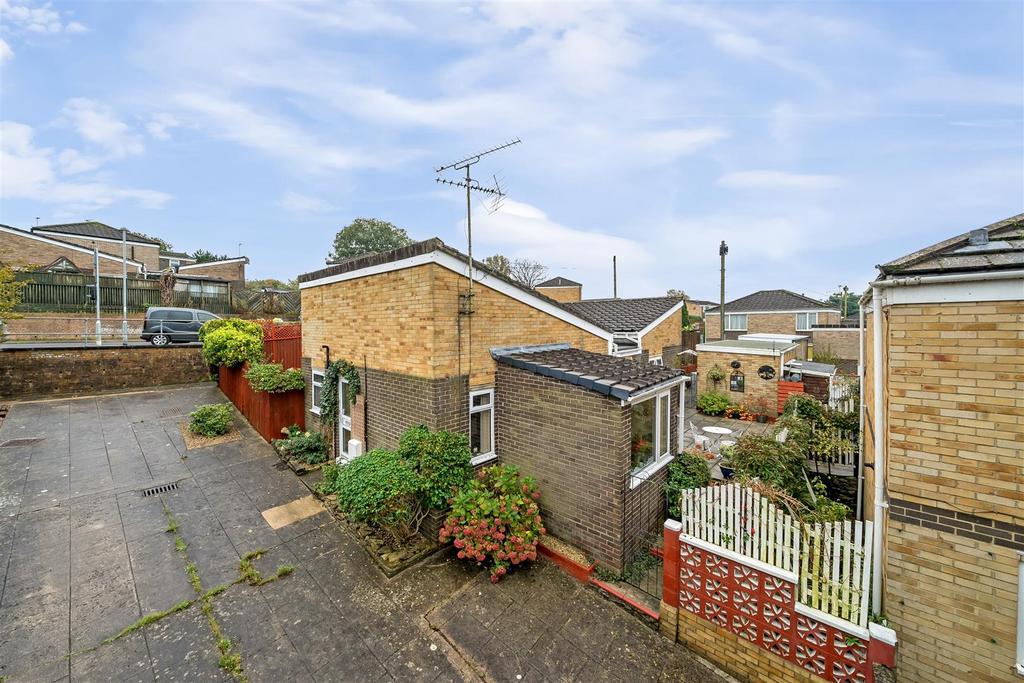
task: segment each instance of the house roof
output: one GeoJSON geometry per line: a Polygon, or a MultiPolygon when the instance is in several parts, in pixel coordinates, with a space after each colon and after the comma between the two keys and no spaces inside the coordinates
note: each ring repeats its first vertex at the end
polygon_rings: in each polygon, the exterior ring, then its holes
{"type": "Polygon", "coordinates": [[[179,266],[179,271],[187,269],[204,268],[209,266],[213,266],[230,263],[241,262],[248,264],[250,260],[245,256],[231,258],[211,261],[198,262],[190,264],[186,264],[179,266]]]}
{"type": "Polygon", "coordinates": [[[896,276],[1015,269],[1024,267],[1024,214],[1019,214],[1006,219],[943,241],[890,262],[877,266],[881,273],[880,279],[896,276]]]}
{"type": "MultiPolygon", "coordinates": [[[[121,230],[97,221],[87,221],[75,223],[46,225],[33,227],[32,232],[57,233],[72,236],[118,240],[122,239],[121,230]]],[[[159,246],[161,242],[127,230],[127,237],[128,241],[159,246]]]]}
{"type": "Polygon", "coordinates": [[[696,299],[688,298],[686,302],[698,305],[707,306],[715,305],[717,302],[706,300],[700,300],[696,299]]]}
{"type": "Polygon", "coordinates": [[[743,354],[777,356],[798,346],[798,344],[786,341],[738,339],[734,340],[722,340],[699,343],[694,350],[698,352],[711,352],[733,354],[743,354]]]}
{"type": "Polygon", "coordinates": [[[829,376],[836,374],[838,368],[834,365],[803,360],[791,360],[786,363],[786,367],[801,372],[812,375],[829,376]]]}
{"type": "MultiPolygon", "coordinates": [[[[93,254],[93,249],[82,246],[53,237],[28,231],[2,224],[0,224],[0,232],[6,232],[45,243],[54,245],[74,251],[89,254],[93,254]]],[[[122,263],[122,258],[97,250],[98,258],[122,263]]],[[[130,259],[125,259],[125,261],[141,273],[145,265],[140,262],[130,259]]]]}
{"type": "Polygon", "coordinates": [[[159,256],[162,258],[174,258],[190,260],[195,260],[192,255],[186,252],[160,251],[159,256]]]}
{"type": "MultiPolygon", "coordinates": [[[[796,311],[831,310],[831,305],[784,289],[775,289],[773,290],[762,290],[726,303],[725,308],[728,313],[787,311],[796,311]]],[[[708,308],[706,313],[717,312],[721,307],[708,308]]]]}
{"type": "MultiPolygon", "coordinates": [[[[465,265],[468,259],[466,255],[448,246],[438,238],[433,238],[385,252],[372,253],[353,258],[298,276],[300,288],[311,286],[321,280],[335,281],[346,278],[350,273],[352,278],[364,276],[355,274],[365,270],[367,276],[386,270],[390,264],[430,255],[437,251],[465,265]]],[[[602,326],[598,321],[583,313],[575,311],[566,304],[554,300],[495,271],[475,259],[473,263],[476,271],[496,280],[507,291],[515,292],[521,300],[536,302],[541,307],[553,307],[563,316],[570,316],[574,324],[582,323],[601,332],[601,336],[610,337],[611,330],[602,326]]]]}
{"type": "Polygon", "coordinates": [[[686,380],[687,376],[677,369],[571,348],[565,344],[505,350],[492,349],[492,356],[500,363],[570,383],[601,394],[625,400],[654,388],[676,384],[686,380]]]}
{"type": "Polygon", "coordinates": [[[632,332],[642,330],[683,301],[680,297],[652,297],[646,298],[622,299],[618,298],[602,299],[592,299],[566,303],[565,307],[582,316],[593,320],[602,327],[613,332],[632,332]]]}
{"type": "Polygon", "coordinates": [[[560,276],[558,276],[545,281],[535,286],[536,288],[547,287],[582,287],[582,284],[560,276]]]}

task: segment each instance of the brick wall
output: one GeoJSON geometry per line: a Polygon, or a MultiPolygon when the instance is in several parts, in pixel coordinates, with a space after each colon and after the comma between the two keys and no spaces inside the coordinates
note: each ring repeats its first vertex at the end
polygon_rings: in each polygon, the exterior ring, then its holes
{"type": "MultiPolygon", "coordinates": [[[[94,339],[95,327],[95,316],[62,316],[51,313],[23,313],[20,318],[6,320],[6,332],[10,341],[30,341],[83,340],[87,332],[88,339],[94,339]]],[[[100,317],[104,337],[120,338],[122,318],[120,314],[106,313],[100,317]]],[[[144,321],[144,314],[130,313],[128,317],[130,340],[137,341],[144,321]]]]}
{"type": "MultiPolygon", "coordinates": [[[[158,272],[160,268],[159,251],[159,245],[144,245],[128,242],[126,251],[129,259],[145,264],[147,271],[158,272]]],[[[96,248],[100,252],[107,253],[120,259],[122,254],[122,246],[120,242],[111,242],[70,235],[62,235],[58,236],[46,235],[51,238],[92,249],[96,248]]],[[[121,264],[117,264],[117,274],[120,274],[121,264]]],[[[88,257],[91,264],[91,256],[88,257]]]]}
{"type": "Polygon", "coordinates": [[[540,287],[534,288],[537,292],[554,300],[562,303],[580,301],[582,297],[582,286],[571,287],[567,286],[565,287],[540,287]]]}
{"type": "Polygon", "coordinates": [[[224,263],[190,264],[188,268],[179,271],[182,276],[215,278],[229,281],[234,284],[239,283],[244,284],[245,278],[245,261],[236,261],[238,262],[224,263]]]}
{"type": "Polygon", "coordinates": [[[157,348],[153,347],[121,348],[115,347],[89,347],[82,349],[61,350],[51,349],[21,349],[0,351],[0,398],[42,398],[123,389],[127,390],[164,385],[199,382],[209,380],[209,370],[202,357],[201,349],[194,347],[157,348]]]}
{"type": "Polygon", "coordinates": [[[640,343],[642,348],[652,356],[662,356],[666,347],[679,346],[682,341],[682,310],[673,314],[641,338],[640,343]]]}
{"type": "MultiPolygon", "coordinates": [[[[740,334],[769,333],[811,336],[811,331],[796,331],[796,313],[747,313],[747,331],[726,331],[726,339],[736,339],[740,334]]],[[[719,339],[720,323],[720,313],[708,313],[705,319],[706,327],[706,340],[713,341],[719,339]]],[[[830,312],[818,312],[817,320],[819,324],[838,324],[840,317],[838,313],[830,312]]],[[[730,313],[727,306],[726,313],[730,313]]]]}
{"type": "Polygon", "coordinates": [[[623,488],[629,467],[630,423],[628,407],[621,407],[618,401],[570,384],[499,364],[496,381],[496,432],[498,453],[503,463],[519,466],[521,473],[535,477],[541,493],[540,502],[546,525],[552,534],[578,546],[611,569],[622,570],[623,488]]]}
{"type": "Polygon", "coordinates": [[[780,358],[775,356],[721,352],[699,351],[697,355],[698,387],[698,395],[710,391],[716,391],[728,395],[733,402],[751,407],[757,402],[764,401],[772,408],[776,407],[778,392],[777,382],[779,378],[780,358]],[[744,374],[745,389],[743,393],[729,391],[729,377],[734,371],[730,364],[735,360],[741,363],[739,370],[744,374]],[[716,386],[706,378],[709,371],[716,363],[724,372],[726,377],[716,386]],[[775,369],[775,377],[769,381],[758,377],[758,369],[767,364],[775,369]]]}
{"type": "MultiPolygon", "coordinates": [[[[873,362],[869,341],[864,395],[868,408],[868,429],[865,435],[865,462],[874,462],[873,428],[881,428],[888,443],[886,475],[892,506],[886,528],[885,608],[901,638],[899,670],[908,681],[1013,681],[1018,551],[1024,549],[1024,462],[1020,448],[1024,433],[1024,301],[888,306],[883,311],[885,424],[877,425],[873,411],[873,362]]],[[[871,486],[866,483],[866,510],[871,511],[871,486]]]]}
{"type": "Polygon", "coordinates": [[[839,327],[832,328],[815,328],[810,335],[815,351],[829,351],[844,360],[857,360],[859,356],[859,328],[839,327]]]}
{"type": "MultiPolygon", "coordinates": [[[[93,254],[64,247],[28,237],[4,232],[0,237],[0,263],[6,263],[18,267],[39,268],[50,264],[61,257],[65,257],[81,270],[93,273],[93,254]]],[[[123,263],[100,257],[100,274],[121,276],[123,263]]],[[[129,264],[129,273],[138,273],[138,268],[129,264]]],[[[118,247],[117,257],[120,258],[120,247],[118,247]]]]}

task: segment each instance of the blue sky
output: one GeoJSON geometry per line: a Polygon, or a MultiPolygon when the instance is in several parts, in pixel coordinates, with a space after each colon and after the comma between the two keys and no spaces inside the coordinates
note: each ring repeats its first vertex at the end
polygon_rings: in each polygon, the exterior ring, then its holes
{"type": "Polygon", "coordinates": [[[322,265],[336,230],[359,215],[391,220],[419,239],[436,236],[464,250],[464,197],[434,183],[433,167],[517,136],[524,142],[478,165],[480,179],[499,176],[510,195],[498,212],[474,204],[474,253],[531,257],[583,284],[585,297],[611,295],[611,255],[619,256],[620,295],[642,296],[680,287],[696,298],[717,298],[718,242],[730,243],[727,295],[731,299],[761,288],[786,288],[822,297],[842,282],[862,290],[879,263],[1024,210],[1024,4],[1019,2],[721,3],[382,4],[378,3],[46,3],[0,0],[0,223],[22,226],[90,218],[164,237],[180,249],[248,254],[251,276],[289,278],[322,265]]]}

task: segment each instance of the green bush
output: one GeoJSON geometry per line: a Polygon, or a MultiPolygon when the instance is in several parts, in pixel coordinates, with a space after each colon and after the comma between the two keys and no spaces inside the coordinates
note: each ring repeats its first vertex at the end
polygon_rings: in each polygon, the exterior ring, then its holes
{"type": "Polygon", "coordinates": [[[232,411],[230,403],[220,403],[200,406],[189,415],[189,428],[191,432],[208,437],[220,436],[227,433],[232,428],[232,411]]]}
{"type": "Polygon", "coordinates": [[[280,363],[268,363],[256,362],[251,363],[245,374],[245,376],[253,390],[262,392],[279,393],[295,390],[301,390],[306,388],[301,370],[295,368],[285,369],[280,363]]]}
{"type": "Polygon", "coordinates": [[[683,490],[704,487],[710,485],[711,477],[707,462],[703,456],[689,452],[684,452],[673,460],[668,466],[668,474],[665,489],[669,507],[669,516],[674,519],[681,519],[680,502],[683,490]]]}
{"type": "Polygon", "coordinates": [[[490,565],[491,582],[496,582],[505,575],[510,567],[536,558],[536,547],[542,534],[546,533],[536,501],[540,495],[531,477],[520,478],[516,467],[504,465],[485,468],[453,499],[451,511],[439,536],[441,543],[452,539],[459,558],[490,565]]]}
{"type": "Polygon", "coordinates": [[[789,396],[784,405],[783,414],[786,415],[794,414],[811,422],[817,424],[821,422],[825,411],[825,406],[815,398],[807,394],[800,393],[789,396]]]}
{"type": "Polygon", "coordinates": [[[810,501],[803,474],[804,455],[794,449],[790,443],[780,444],[773,437],[758,435],[743,435],[730,449],[729,460],[735,471],[737,477],[742,481],[757,479],[781,489],[794,498],[806,503],[810,501]]]}
{"type": "Polygon", "coordinates": [[[329,445],[327,439],[320,432],[301,431],[296,425],[281,430],[288,438],[274,440],[273,444],[288,458],[301,460],[309,464],[318,464],[327,460],[329,445]]]}
{"type": "Polygon", "coordinates": [[[467,435],[440,430],[432,433],[425,425],[409,428],[402,436],[399,443],[398,454],[418,476],[418,488],[420,499],[424,506],[439,509],[446,508],[450,500],[469,480],[472,474],[471,452],[467,435]]]}
{"type": "Polygon", "coordinates": [[[264,352],[262,340],[262,336],[256,336],[229,326],[222,326],[204,335],[203,352],[204,358],[209,365],[235,367],[248,362],[253,363],[262,361],[264,352]]]}
{"type": "Polygon", "coordinates": [[[397,453],[381,449],[374,449],[331,472],[329,491],[336,494],[338,507],[355,521],[365,523],[373,527],[390,541],[400,543],[409,537],[415,530],[415,520],[420,510],[416,499],[418,479],[414,471],[397,453]]]}
{"type": "Polygon", "coordinates": [[[811,422],[792,413],[781,416],[774,425],[773,437],[778,436],[783,431],[787,431],[786,444],[804,457],[809,457],[814,433],[811,422]]]}
{"type": "Polygon", "coordinates": [[[198,333],[199,341],[203,342],[207,334],[218,329],[232,329],[257,337],[262,341],[264,334],[262,326],[257,323],[237,318],[230,318],[226,319],[215,319],[205,322],[200,328],[198,333]]]}
{"type": "Polygon", "coordinates": [[[715,364],[707,371],[707,379],[716,385],[725,379],[726,375],[723,369],[719,365],[715,364]]]}
{"type": "Polygon", "coordinates": [[[812,523],[826,523],[838,521],[844,521],[849,517],[850,509],[843,504],[828,498],[826,486],[819,478],[815,478],[812,483],[816,498],[816,504],[809,514],[805,516],[805,521],[812,523]]]}
{"type": "Polygon", "coordinates": [[[697,403],[697,407],[699,411],[705,414],[713,416],[721,415],[730,407],[731,402],[728,396],[717,392],[707,392],[698,396],[697,403]]]}

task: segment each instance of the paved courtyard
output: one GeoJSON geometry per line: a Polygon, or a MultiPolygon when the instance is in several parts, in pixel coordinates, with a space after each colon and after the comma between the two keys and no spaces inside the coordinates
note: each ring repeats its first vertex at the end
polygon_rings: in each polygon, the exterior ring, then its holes
{"type": "Polygon", "coordinates": [[[242,439],[187,452],[177,427],[195,405],[225,400],[212,384],[172,390],[16,404],[0,428],[0,678],[4,681],[79,681],[232,680],[232,674],[253,681],[601,681],[711,681],[720,679],[682,647],[668,643],[640,620],[541,561],[493,586],[482,573],[442,553],[389,581],[379,573],[361,548],[324,511],[273,529],[261,513],[309,496],[306,487],[240,417],[235,417],[242,439]],[[261,550],[246,578],[240,572],[241,560],[261,550]],[[149,623],[142,616],[177,609],[149,623]],[[167,488],[144,497],[144,489],[167,488]]]}

